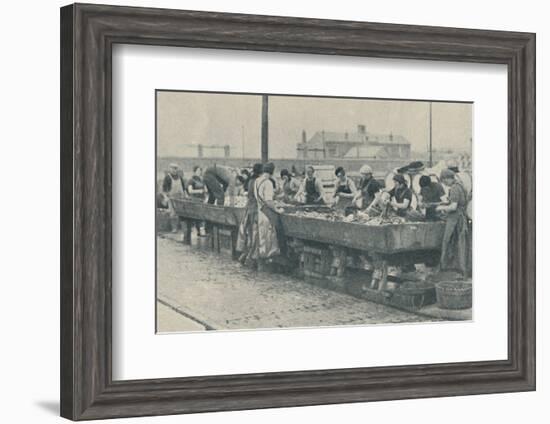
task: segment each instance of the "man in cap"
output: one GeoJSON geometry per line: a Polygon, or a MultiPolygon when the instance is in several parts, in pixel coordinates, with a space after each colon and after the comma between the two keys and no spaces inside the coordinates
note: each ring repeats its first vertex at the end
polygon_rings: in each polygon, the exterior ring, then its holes
{"type": "Polygon", "coordinates": [[[467,195],[462,185],[456,182],[455,177],[455,173],[449,169],[445,169],[441,171],[440,178],[443,184],[449,188],[448,204],[438,206],[436,210],[444,214],[446,218],[446,224],[442,244],[442,249],[440,263],[441,271],[451,270],[460,272],[464,278],[471,272],[471,241],[466,212],[467,202],[467,195]]]}
{"type": "Polygon", "coordinates": [[[181,199],[186,196],[185,183],[182,174],[178,165],[174,163],[169,165],[169,170],[163,181],[162,190],[165,204],[167,204],[171,223],[172,232],[177,232],[179,221],[171,201],[170,199],[175,198],[181,199]]]}
{"type": "Polygon", "coordinates": [[[372,168],[368,165],[363,165],[360,169],[361,179],[355,196],[352,202],[361,209],[365,209],[371,204],[375,197],[376,193],[378,193],[382,188],[380,184],[373,176],[373,172],[372,168]]]}
{"type": "Polygon", "coordinates": [[[174,163],[169,165],[169,170],[165,177],[163,181],[163,192],[169,197],[174,197],[183,196],[185,192],[185,185],[184,180],[182,174],[178,165],[174,163]]]}

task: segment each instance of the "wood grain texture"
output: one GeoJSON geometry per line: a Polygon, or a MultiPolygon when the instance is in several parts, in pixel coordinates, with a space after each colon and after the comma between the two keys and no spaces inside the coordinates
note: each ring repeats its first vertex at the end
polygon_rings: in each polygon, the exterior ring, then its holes
{"type": "Polygon", "coordinates": [[[535,390],[535,34],[524,33],[232,14],[77,4],[61,9],[61,415],[74,420],[278,407],[535,390]],[[411,59],[507,64],[509,73],[509,259],[509,360],[444,364],[344,369],[126,381],[111,381],[111,320],[112,251],[111,180],[112,161],[111,70],[112,46],[116,43],[159,45],[411,59]]]}

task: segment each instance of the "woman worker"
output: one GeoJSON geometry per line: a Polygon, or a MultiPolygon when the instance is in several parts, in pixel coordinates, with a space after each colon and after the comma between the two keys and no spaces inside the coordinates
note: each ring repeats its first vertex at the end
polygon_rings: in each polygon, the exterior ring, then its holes
{"type": "Polygon", "coordinates": [[[266,163],[263,168],[263,174],[254,182],[254,190],[256,199],[258,206],[257,215],[258,229],[256,237],[256,243],[254,250],[251,254],[252,258],[258,260],[258,266],[261,267],[269,260],[281,254],[281,250],[277,232],[277,224],[270,211],[276,209],[273,202],[274,199],[275,189],[272,182],[272,178],[275,168],[274,163],[266,163]]]}
{"type": "Polygon", "coordinates": [[[280,176],[283,182],[281,192],[276,197],[286,203],[295,203],[295,197],[298,192],[300,188],[300,183],[286,168],[280,171],[280,176]]]}
{"type": "Polygon", "coordinates": [[[357,190],[355,184],[352,179],[347,176],[344,168],[340,166],[335,171],[336,178],[335,183],[335,191],[333,199],[335,207],[342,210],[351,205],[356,194],[357,190]]]}
{"type": "MultiPolygon", "coordinates": [[[[192,177],[188,180],[186,188],[189,195],[190,199],[194,200],[198,202],[204,202],[205,198],[206,188],[202,179],[202,168],[199,166],[194,166],[193,171],[192,177]]],[[[196,230],[199,237],[205,236],[204,230],[200,230],[203,228],[203,222],[196,220],[195,223],[196,230]]]]}
{"type": "Polygon", "coordinates": [[[466,215],[467,197],[465,190],[455,179],[455,173],[449,169],[445,169],[441,171],[440,179],[444,185],[449,188],[448,201],[449,205],[440,205],[435,210],[443,213],[446,218],[446,222],[442,245],[440,265],[442,271],[450,270],[459,272],[463,277],[467,277],[471,271],[471,244],[470,235],[468,227],[468,220],[466,215]]]}
{"type": "Polygon", "coordinates": [[[436,207],[441,203],[446,203],[447,197],[444,189],[439,182],[432,181],[429,176],[424,175],[420,177],[419,183],[420,187],[419,200],[419,206],[423,209],[425,209],[425,216],[427,220],[435,220],[439,217],[436,211],[436,207]]]}
{"type": "Polygon", "coordinates": [[[407,185],[405,178],[402,174],[396,174],[393,178],[394,184],[394,188],[389,191],[389,194],[391,199],[390,203],[392,207],[398,216],[405,217],[410,208],[412,199],[412,192],[407,185]]]}
{"type": "Polygon", "coordinates": [[[324,204],[324,193],[322,185],[320,181],[314,176],[315,172],[314,168],[312,166],[308,166],[306,170],[306,176],[302,183],[298,192],[295,198],[303,198],[306,205],[320,205],[324,204]]]}
{"type": "Polygon", "coordinates": [[[239,230],[237,239],[236,248],[237,252],[242,252],[238,260],[244,265],[253,267],[257,261],[253,258],[254,253],[257,248],[258,218],[258,206],[255,191],[255,181],[263,175],[263,164],[257,163],[254,165],[246,187],[247,195],[247,203],[244,217],[239,226],[239,230]]]}
{"type": "Polygon", "coordinates": [[[374,199],[376,195],[382,188],[380,184],[373,176],[373,172],[372,168],[368,165],[363,165],[360,169],[361,178],[358,189],[354,197],[353,202],[359,209],[363,210],[367,208],[371,204],[374,199]]]}

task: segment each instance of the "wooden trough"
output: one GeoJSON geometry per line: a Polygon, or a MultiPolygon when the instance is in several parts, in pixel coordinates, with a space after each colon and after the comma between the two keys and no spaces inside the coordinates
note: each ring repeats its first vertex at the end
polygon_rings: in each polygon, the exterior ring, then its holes
{"type": "Polygon", "coordinates": [[[172,199],[172,203],[175,211],[179,218],[184,232],[183,241],[186,244],[191,244],[191,234],[194,223],[198,221],[206,223],[210,245],[212,249],[218,252],[227,251],[235,258],[237,254],[235,249],[239,225],[245,214],[245,208],[230,206],[212,205],[189,199],[172,199]]]}
{"type": "MultiPolygon", "coordinates": [[[[326,220],[298,215],[289,212],[300,208],[290,207],[280,215],[282,227],[287,239],[297,240],[304,246],[300,249],[301,261],[305,277],[326,277],[338,285],[342,282],[346,265],[346,256],[354,250],[367,254],[376,269],[370,286],[379,290],[386,290],[388,265],[393,264],[421,263],[437,255],[441,247],[445,226],[445,222],[414,222],[395,224],[369,225],[358,223],[326,220]]],[[[211,205],[188,199],[172,199],[174,208],[181,221],[184,232],[184,243],[190,244],[193,225],[196,221],[203,221],[207,223],[212,248],[217,251],[230,250],[232,256],[236,256],[235,246],[239,225],[245,214],[245,208],[230,206],[211,205]]]]}
{"type": "Polygon", "coordinates": [[[427,222],[373,225],[367,225],[353,222],[331,221],[288,214],[282,214],[281,217],[284,230],[287,236],[317,242],[340,246],[363,251],[384,254],[393,254],[414,251],[440,249],[445,227],[445,222],[427,222]]]}
{"type": "Polygon", "coordinates": [[[172,203],[175,211],[178,216],[187,219],[211,222],[211,223],[221,225],[238,227],[238,226],[245,214],[245,208],[230,206],[221,206],[203,203],[198,201],[182,199],[172,199],[172,203]]]}
{"type": "Polygon", "coordinates": [[[344,271],[347,252],[354,250],[367,254],[372,261],[375,269],[370,286],[381,291],[387,289],[388,264],[395,264],[401,265],[419,263],[431,260],[438,255],[441,248],[445,226],[445,222],[423,222],[376,225],[369,225],[358,223],[326,220],[290,214],[281,214],[281,220],[285,235],[303,242],[325,247],[321,247],[322,254],[315,255],[314,250],[308,248],[303,251],[304,259],[305,275],[319,274],[318,270],[313,271],[308,268],[308,264],[321,264],[321,268],[332,270],[325,276],[330,280],[335,280],[334,273],[337,277],[335,281],[341,281],[344,271]],[[326,252],[333,252],[329,256],[326,252]]]}

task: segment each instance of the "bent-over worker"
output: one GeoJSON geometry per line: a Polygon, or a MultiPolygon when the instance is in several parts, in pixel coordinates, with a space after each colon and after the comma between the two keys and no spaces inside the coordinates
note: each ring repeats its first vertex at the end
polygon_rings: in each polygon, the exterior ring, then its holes
{"type": "Polygon", "coordinates": [[[225,194],[227,190],[229,197],[234,196],[244,182],[244,177],[238,174],[234,169],[227,166],[219,165],[214,165],[206,168],[203,175],[203,179],[208,191],[208,203],[213,204],[224,205],[225,201],[225,194]]]}

